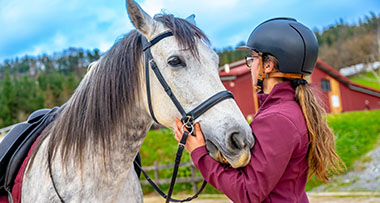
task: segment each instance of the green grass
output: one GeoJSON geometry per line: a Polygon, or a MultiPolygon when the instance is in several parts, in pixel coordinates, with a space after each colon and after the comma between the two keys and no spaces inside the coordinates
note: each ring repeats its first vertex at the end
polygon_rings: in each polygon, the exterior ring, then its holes
{"type": "MultiPolygon", "coordinates": [[[[380,134],[380,110],[376,110],[370,111],[353,112],[338,114],[332,114],[328,115],[328,122],[330,127],[332,128],[336,138],[336,151],[342,159],[346,165],[349,171],[353,163],[358,160],[369,151],[374,148],[375,144],[378,142],[380,134]]],[[[308,191],[317,186],[323,184],[313,176],[308,182],[306,186],[306,190],[308,191]]]]}
{"type": "Polygon", "coordinates": [[[350,77],[350,81],[351,79],[352,81],[360,84],[366,86],[380,90],[380,85],[375,76],[370,72],[366,72],[368,73],[363,73],[359,75],[352,77],[350,77]]]}
{"type": "MultiPolygon", "coordinates": [[[[380,133],[380,110],[353,112],[338,114],[331,114],[327,117],[329,125],[333,130],[336,137],[336,151],[349,169],[354,161],[358,160],[373,148],[379,139],[380,133]]],[[[165,129],[160,130],[151,130],[146,137],[140,151],[142,158],[142,164],[145,166],[149,166],[154,165],[154,161],[156,161],[160,164],[174,163],[175,155],[178,145],[171,130],[165,129]]],[[[176,183],[174,193],[182,192],[186,191],[191,194],[192,186],[190,183],[176,183]]],[[[308,191],[317,186],[323,184],[313,176],[307,183],[306,190],[308,191]]],[[[172,169],[165,170],[159,170],[159,178],[171,178],[172,169]]],[[[180,168],[179,173],[179,177],[187,177],[191,176],[190,168],[180,168]]],[[[208,185],[204,193],[220,193],[215,189],[209,185],[208,185]]],[[[185,150],[182,158],[182,162],[190,161],[190,156],[185,150]]],[[[152,186],[148,185],[143,187],[144,193],[154,192],[152,186]]],[[[160,186],[166,193],[168,189],[168,183],[160,186]]],[[[154,181],[154,176],[153,172],[149,172],[150,176],[154,181]]],[[[200,186],[201,182],[197,185],[200,186]]],[[[141,179],[145,179],[143,176],[141,179]]]]}
{"type": "MultiPolygon", "coordinates": [[[[140,154],[142,158],[142,166],[150,166],[154,165],[154,161],[157,161],[158,165],[169,164],[174,163],[175,158],[178,147],[178,142],[174,139],[174,135],[172,131],[168,129],[164,129],[160,130],[150,130],[148,133],[140,150],[140,154]]],[[[186,191],[191,194],[192,188],[192,183],[175,183],[174,194],[186,191]]],[[[191,177],[191,169],[188,167],[180,167],[178,173],[177,177],[191,177]]],[[[171,178],[172,172],[173,169],[164,169],[159,171],[159,178],[164,179],[171,178]]],[[[217,190],[208,184],[204,190],[203,194],[204,193],[212,194],[219,193],[217,190]]],[[[142,187],[144,194],[149,193],[155,191],[151,185],[143,185],[142,187]]],[[[181,160],[181,163],[190,161],[190,156],[188,152],[184,150],[181,160]]],[[[170,184],[161,184],[160,187],[166,194],[170,184]]],[[[155,179],[154,172],[152,171],[147,174],[154,180],[155,179]]],[[[199,189],[202,183],[200,182],[197,185],[199,189]]],[[[196,176],[201,176],[200,172],[198,171],[196,176]]],[[[142,174],[140,180],[145,180],[142,174]]]]}
{"type": "Polygon", "coordinates": [[[379,138],[380,130],[380,110],[375,110],[373,111],[366,111],[346,113],[341,114],[329,115],[328,121],[330,126],[333,130],[336,137],[336,147],[337,153],[341,156],[342,160],[346,163],[347,167],[350,167],[354,161],[355,161],[363,155],[373,149],[379,138]]]}

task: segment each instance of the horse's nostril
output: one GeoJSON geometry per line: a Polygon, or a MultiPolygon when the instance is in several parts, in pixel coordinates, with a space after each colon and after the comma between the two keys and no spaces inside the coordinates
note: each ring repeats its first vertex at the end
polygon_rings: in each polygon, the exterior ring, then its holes
{"type": "Polygon", "coordinates": [[[232,150],[240,150],[244,148],[244,142],[242,137],[239,132],[234,132],[230,134],[228,141],[229,142],[228,145],[232,150]]]}

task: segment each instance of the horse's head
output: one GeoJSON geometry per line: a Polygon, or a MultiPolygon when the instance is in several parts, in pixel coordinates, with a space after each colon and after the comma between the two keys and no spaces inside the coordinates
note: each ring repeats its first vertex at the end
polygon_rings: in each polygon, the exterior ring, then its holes
{"type": "MultiPolygon", "coordinates": [[[[151,47],[151,52],[154,59],[163,76],[185,111],[188,112],[213,95],[225,89],[219,77],[218,70],[218,57],[214,50],[209,46],[207,37],[194,25],[185,20],[168,15],[158,15],[152,18],[144,11],[132,0],[127,0],[127,8],[129,16],[133,24],[140,33],[149,41],[161,34],[168,31],[173,32],[174,36],[167,37],[151,47]]],[[[228,99],[219,103],[200,116],[196,121],[200,122],[205,137],[207,148],[211,156],[217,161],[231,164],[234,168],[245,166],[250,161],[250,149],[253,147],[254,141],[251,130],[244,117],[233,99],[228,99]]],[[[174,117],[180,117],[178,110],[166,94],[160,83],[155,76],[152,70],[150,70],[150,76],[152,107],[155,116],[159,122],[169,127],[175,128],[174,117]]],[[[148,105],[147,100],[145,97],[146,108],[148,112],[148,105]]]]}

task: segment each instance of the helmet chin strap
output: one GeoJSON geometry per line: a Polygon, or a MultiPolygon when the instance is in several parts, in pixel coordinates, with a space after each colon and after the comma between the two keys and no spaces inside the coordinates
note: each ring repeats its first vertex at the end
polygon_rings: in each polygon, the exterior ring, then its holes
{"type": "Polygon", "coordinates": [[[257,52],[259,57],[259,65],[260,67],[257,80],[256,87],[261,91],[263,91],[264,87],[263,89],[263,83],[265,76],[264,76],[265,74],[263,66],[262,52],[257,52]]]}
{"type": "Polygon", "coordinates": [[[285,73],[279,72],[274,72],[267,74],[265,73],[263,65],[263,54],[262,52],[258,52],[259,60],[259,66],[260,66],[256,87],[262,91],[264,91],[264,85],[263,83],[265,78],[280,78],[299,79],[304,79],[306,75],[302,74],[285,73]]]}

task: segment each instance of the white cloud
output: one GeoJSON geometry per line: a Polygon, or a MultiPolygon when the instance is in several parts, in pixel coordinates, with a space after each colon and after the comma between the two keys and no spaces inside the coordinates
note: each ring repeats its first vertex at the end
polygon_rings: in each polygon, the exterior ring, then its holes
{"type": "Polygon", "coordinates": [[[0,32],[0,61],[6,58],[28,54],[35,54],[39,51],[49,53],[62,50],[71,46],[90,48],[102,47],[104,49],[105,44],[112,45],[118,36],[129,31],[132,27],[126,13],[124,2],[115,7],[109,2],[98,0],[89,2],[72,0],[57,0],[53,1],[47,0],[36,0],[32,1],[24,0],[14,0],[10,1],[0,1],[0,26],[4,31],[0,32]]]}
{"type": "MultiPolygon", "coordinates": [[[[72,46],[88,49],[99,48],[103,51],[107,50],[119,36],[129,31],[133,28],[127,15],[124,1],[108,0],[32,0],[0,0],[0,61],[6,58],[44,52],[50,53],[62,50],[72,46]]],[[[261,22],[272,17],[285,16],[295,17],[308,26],[314,26],[325,27],[336,22],[341,17],[347,20],[357,20],[358,17],[363,16],[371,11],[378,12],[380,8],[378,0],[363,0],[359,2],[351,0],[337,0],[338,4],[328,0],[314,1],[291,0],[287,1],[274,0],[150,0],[138,0],[142,8],[152,16],[162,11],[184,18],[195,13],[197,25],[209,36],[214,47],[221,48],[229,46],[234,46],[238,43],[246,40],[253,28],[261,22]]]]}

